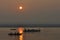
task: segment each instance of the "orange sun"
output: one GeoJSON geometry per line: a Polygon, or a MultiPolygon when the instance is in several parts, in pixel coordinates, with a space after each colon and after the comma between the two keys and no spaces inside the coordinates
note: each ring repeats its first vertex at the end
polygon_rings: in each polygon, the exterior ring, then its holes
{"type": "Polygon", "coordinates": [[[23,8],[24,7],[20,6],[19,9],[22,10],[23,8]]]}

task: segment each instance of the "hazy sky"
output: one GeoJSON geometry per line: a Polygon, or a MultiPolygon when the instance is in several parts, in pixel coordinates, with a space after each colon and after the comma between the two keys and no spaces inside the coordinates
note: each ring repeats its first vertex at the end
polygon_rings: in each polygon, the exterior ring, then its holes
{"type": "Polygon", "coordinates": [[[60,24],[60,0],[21,0],[22,2],[23,8],[24,6],[24,10],[25,11],[21,12],[17,9],[19,5],[17,2],[18,1],[20,2],[20,0],[4,0],[0,0],[0,24],[12,24],[10,23],[18,24],[16,23],[28,24],[32,23],[33,24],[60,24]]]}

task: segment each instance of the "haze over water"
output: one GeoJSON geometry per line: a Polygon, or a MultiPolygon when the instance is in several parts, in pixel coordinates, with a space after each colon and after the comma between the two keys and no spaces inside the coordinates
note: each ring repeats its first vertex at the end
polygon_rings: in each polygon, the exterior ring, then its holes
{"type": "Polygon", "coordinates": [[[54,27],[56,28],[52,27],[48,28],[49,27],[45,28],[41,28],[39,27],[41,31],[41,32],[28,33],[23,33],[22,35],[18,36],[9,36],[8,33],[11,32],[15,32],[10,30],[12,28],[0,28],[0,40],[60,40],[60,28],[54,27]]]}
{"type": "Polygon", "coordinates": [[[18,23],[23,24],[60,24],[60,0],[23,0],[19,1],[21,0],[0,0],[0,24],[20,24],[18,23]],[[22,1],[24,1],[22,3],[25,9],[24,8],[24,12],[21,13],[19,9],[18,11],[17,7],[20,5],[16,2],[18,1],[20,3],[22,1]],[[19,16],[17,15],[19,12],[19,16]]]}

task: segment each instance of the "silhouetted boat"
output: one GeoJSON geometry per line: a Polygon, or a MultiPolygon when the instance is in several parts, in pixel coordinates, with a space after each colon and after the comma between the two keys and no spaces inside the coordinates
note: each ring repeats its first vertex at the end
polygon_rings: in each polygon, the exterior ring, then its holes
{"type": "Polygon", "coordinates": [[[29,30],[24,29],[24,32],[40,32],[39,28],[38,30],[36,29],[27,29],[29,30]]]}
{"type": "Polygon", "coordinates": [[[19,33],[14,32],[16,33],[9,33],[7,34],[12,36],[13,35],[23,35],[19,33]]]}

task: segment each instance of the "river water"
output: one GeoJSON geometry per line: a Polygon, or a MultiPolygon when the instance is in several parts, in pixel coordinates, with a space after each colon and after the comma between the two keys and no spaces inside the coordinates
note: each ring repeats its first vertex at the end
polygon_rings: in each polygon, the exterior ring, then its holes
{"type": "MultiPolygon", "coordinates": [[[[58,27],[53,27],[49,28],[51,27],[44,28],[40,27],[42,28],[39,27],[41,31],[39,32],[33,32],[29,33],[27,32],[26,34],[26,32],[19,36],[9,36],[8,33],[11,32],[12,32],[10,29],[12,28],[0,28],[0,40],[60,40],[60,28],[58,27]]],[[[16,27],[16,29],[17,29],[17,28],[16,27]]],[[[13,31],[13,32],[14,32],[15,31],[13,31]]]]}

